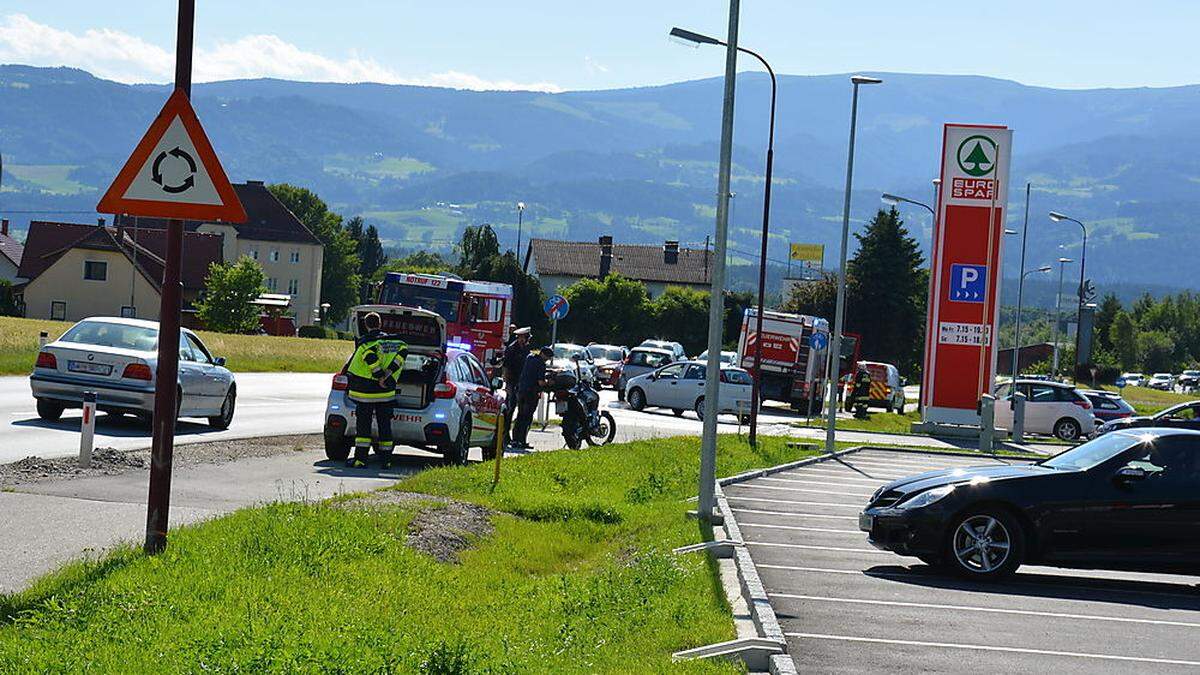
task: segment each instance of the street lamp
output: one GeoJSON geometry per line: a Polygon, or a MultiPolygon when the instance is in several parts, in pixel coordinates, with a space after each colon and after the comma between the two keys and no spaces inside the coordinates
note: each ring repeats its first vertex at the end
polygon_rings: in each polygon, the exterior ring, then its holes
{"type": "Polygon", "coordinates": [[[1055,306],[1055,324],[1053,349],[1052,370],[1053,376],[1057,378],[1059,361],[1059,329],[1061,322],[1061,304],[1063,277],[1063,273],[1065,269],[1065,264],[1073,262],[1073,259],[1061,257],[1057,260],[1060,265],[1060,276],[1055,306]]]}
{"type": "MultiPolygon", "coordinates": [[[[1014,382],[1017,380],[1019,371],[1018,358],[1020,346],[1020,334],[1022,311],[1022,304],[1019,292],[1018,303],[1016,313],[1016,322],[1012,363],[1012,373],[1011,377],[1014,382]]],[[[1051,271],[1052,267],[1048,265],[1045,265],[1035,269],[1022,272],[1019,281],[1019,287],[1023,288],[1024,281],[1029,275],[1037,273],[1045,273],[1051,271]]]]}
{"type": "Polygon", "coordinates": [[[902,203],[912,204],[924,208],[930,212],[931,216],[935,215],[934,209],[930,206],[924,203],[900,196],[884,192],[881,196],[881,201],[891,206],[896,206],[902,203]]]}
{"type": "Polygon", "coordinates": [[[830,346],[828,378],[830,382],[829,393],[829,405],[826,438],[826,451],[831,454],[835,449],[835,428],[837,408],[837,395],[840,377],[841,336],[844,328],[845,310],[845,292],[848,236],[857,116],[858,91],[860,85],[881,84],[882,79],[861,75],[855,75],[850,78],[853,85],[849,135],[847,169],[843,209],[843,219],[841,235],[840,262],[838,270],[838,283],[836,300],[835,323],[830,346]]]}
{"type": "Polygon", "coordinates": [[[1021,311],[1023,303],[1023,287],[1026,274],[1025,267],[1028,236],[1029,210],[1031,190],[1031,183],[1027,182],[1026,193],[1020,263],[1017,310],[1015,329],[1015,346],[1012,361],[1012,379],[1015,384],[1018,373],[1018,357],[1020,345],[1021,321],[1021,311]]]}
{"type": "Polygon", "coordinates": [[[526,206],[524,202],[518,202],[516,206],[518,215],[518,235],[516,253],[518,264],[519,266],[521,262],[521,236],[523,217],[523,211],[525,210],[526,206]]]}
{"type": "MultiPolygon", "coordinates": [[[[1075,345],[1075,353],[1076,367],[1080,364],[1080,335],[1082,311],[1084,304],[1084,293],[1087,238],[1087,228],[1082,222],[1059,212],[1051,211],[1049,215],[1050,219],[1055,222],[1070,221],[1080,226],[1082,233],[1082,243],[1080,275],[1077,310],[1077,323],[1075,345]]],[[[1072,381],[1074,381],[1076,373],[1073,368],[1072,381]]]]}
{"type": "MultiPolygon", "coordinates": [[[[756,58],[763,66],[770,76],[771,86],[767,151],[766,156],[764,193],[756,320],[756,339],[753,357],[753,378],[748,439],[751,446],[755,446],[757,438],[757,419],[761,396],[761,385],[762,331],[767,260],[773,159],[773,147],[777,92],[777,83],[774,71],[765,59],[759,53],[737,45],[736,50],[756,58]]],[[[676,27],[670,31],[670,36],[699,46],[703,44],[722,46],[729,46],[721,40],[676,27]]]]}

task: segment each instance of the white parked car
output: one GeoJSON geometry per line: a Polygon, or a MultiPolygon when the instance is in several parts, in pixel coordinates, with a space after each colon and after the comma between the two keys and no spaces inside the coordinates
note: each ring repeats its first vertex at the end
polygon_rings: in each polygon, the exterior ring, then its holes
{"type": "MultiPolygon", "coordinates": [[[[482,447],[485,459],[494,454],[498,415],[505,395],[489,382],[484,367],[469,350],[444,345],[445,319],[433,312],[417,308],[369,306],[355,309],[356,325],[369,310],[396,315],[385,319],[384,324],[408,332],[394,334],[409,346],[403,368],[397,375],[397,398],[392,420],[392,433],[395,444],[440,452],[450,463],[465,464],[470,447],[482,447]]],[[[352,450],[356,433],[356,403],[347,396],[348,380],[344,370],[334,375],[325,413],[324,436],[326,457],[335,460],[345,460],[352,450]]]]}
{"type": "MultiPolygon", "coordinates": [[[[85,390],[97,393],[97,410],[117,414],[129,413],[149,422],[153,414],[159,330],[159,322],[118,317],[91,317],[76,323],[57,340],[47,344],[39,353],[29,381],[39,417],[46,420],[57,420],[66,408],[81,408],[85,390]]],[[[236,397],[236,383],[223,358],[213,357],[198,336],[188,329],[180,329],[179,349],[177,417],[205,417],[213,428],[227,429],[233,419],[236,397]]]]}
{"type": "Polygon", "coordinates": [[[1134,386],[1136,387],[1145,386],[1146,378],[1142,373],[1131,372],[1129,373],[1124,373],[1121,377],[1127,386],[1134,386]]]}
{"type": "MultiPolygon", "coordinates": [[[[1051,435],[1067,441],[1077,441],[1092,435],[1096,426],[1092,402],[1073,386],[1057,382],[1017,380],[1015,384],[1017,389],[1026,395],[1024,431],[1028,433],[1051,435]]],[[[1013,384],[1005,382],[996,388],[995,426],[1004,429],[1012,429],[1013,415],[1011,400],[1014,391],[1013,384]]]]}
{"type": "Polygon", "coordinates": [[[685,351],[682,345],[678,342],[652,339],[646,339],[638,347],[661,349],[671,352],[674,361],[682,361],[687,359],[685,351]]]}
{"type": "MultiPolygon", "coordinates": [[[[704,389],[707,364],[699,361],[685,361],[668,365],[651,372],[629,379],[626,385],[626,398],[631,408],[639,411],[649,407],[670,408],[676,416],[681,416],[685,410],[693,410],[702,421],[704,413],[704,389]]],[[[719,413],[735,414],[742,418],[748,416],[750,409],[752,379],[747,371],[734,367],[722,367],[719,389],[719,413]]]]}
{"type": "Polygon", "coordinates": [[[1144,386],[1152,389],[1156,389],[1166,391],[1170,391],[1174,390],[1175,378],[1171,373],[1155,373],[1144,386]]]}
{"type": "Polygon", "coordinates": [[[552,361],[548,365],[549,370],[568,372],[572,374],[576,374],[576,364],[578,364],[579,374],[584,381],[596,387],[598,375],[594,359],[588,349],[578,344],[564,343],[551,344],[554,354],[552,361]]]}
{"type": "MultiPolygon", "coordinates": [[[[735,365],[737,361],[737,351],[723,351],[720,352],[719,361],[724,365],[735,365]]],[[[703,363],[707,363],[708,357],[708,350],[704,350],[697,358],[696,360],[703,363]]]]}

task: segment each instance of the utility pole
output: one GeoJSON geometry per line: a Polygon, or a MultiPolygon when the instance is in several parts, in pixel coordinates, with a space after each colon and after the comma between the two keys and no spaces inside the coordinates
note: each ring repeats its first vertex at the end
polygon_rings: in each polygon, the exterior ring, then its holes
{"type": "MultiPolygon", "coordinates": [[[[173,218],[168,221],[165,262],[161,290],[155,398],[152,422],[153,428],[146,531],[144,550],[147,554],[157,554],[166,548],[167,539],[174,433],[178,407],[177,394],[181,291],[180,275],[183,231],[182,220],[173,218]]],[[[195,0],[179,0],[178,11],[175,88],[190,98],[192,65],[195,0]]]]}

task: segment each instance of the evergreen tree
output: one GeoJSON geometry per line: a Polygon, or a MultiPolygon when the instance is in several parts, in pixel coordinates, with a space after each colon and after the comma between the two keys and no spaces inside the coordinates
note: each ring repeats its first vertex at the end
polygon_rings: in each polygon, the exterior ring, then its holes
{"type": "Polygon", "coordinates": [[[1113,353],[1121,367],[1127,370],[1134,370],[1138,368],[1137,336],[1137,329],[1132,317],[1123,310],[1116,312],[1110,333],[1113,353]]]}
{"type": "MultiPolygon", "coordinates": [[[[880,209],[863,232],[854,234],[860,246],[847,266],[848,277],[853,278],[853,284],[848,286],[848,306],[846,331],[862,335],[861,355],[865,358],[896,364],[903,373],[914,373],[919,367],[924,328],[927,293],[927,277],[920,267],[925,263],[918,244],[905,227],[896,208],[885,211],[880,209]]],[[[834,317],[831,312],[827,317],[832,321],[834,317]]]]}
{"type": "MultiPolygon", "coordinates": [[[[356,251],[359,261],[359,268],[358,272],[361,280],[365,281],[374,279],[378,271],[386,265],[388,259],[384,252],[379,236],[378,230],[375,225],[365,225],[364,220],[359,216],[355,216],[346,223],[346,229],[350,237],[356,244],[356,251]]],[[[361,301],[368,301],[365,296],[361,301]]]]}
{"type": "Polygon", "coordinates": [[[1118,298],[1113,294],[1109,293],[1102,300],[1095,314],[1095,340],[1098,348],[1107,351],[1112,351],[1111,331],[1112,325],[1117,313],[1121,311],[1121,304],[1118,298]]]}
{"type": "Polygon", "coordinates": [[[356,252],[356,243],[344,226],[341,217],[329,210],[328,205],[310,190],[287,184],[273,184],[267,188],[304,224],[316,235],[323,245],[323,262],[321,284],[321,302],[331,305],[326,315],[328,321],[336,323],[343,320],[352,306],[357,303],[360,295],[359,261],[356,252]]]}

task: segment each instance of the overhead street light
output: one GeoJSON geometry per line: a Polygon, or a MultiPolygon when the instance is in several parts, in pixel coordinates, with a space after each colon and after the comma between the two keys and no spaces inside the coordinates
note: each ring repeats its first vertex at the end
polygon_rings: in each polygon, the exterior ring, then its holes
{"type": "Polygon", "coordinates": [[[845,321],[845,292],[848,236],[852,186],[859,85],[882,84],[881,79],[863,75],[854,75],[850,79],[853,86],[848,148],[847,171],[844,198],[837,294],[835,314],[835,322],[830,347],[827,376],[830,383],[826,438],[826,451],[831,454],[835,449],[835,430],[837,407],[837,395],[840,383],[841,339],[845,321]]]}
{"type": "MultiPolygon", "coordinates": [[[[761,55],[749,49],[737,45],[736,50],[754,57],[763,65],[770,77],[771,87],[767,151],[766,155],[763,211],[761,228],[756,321],[755,334],[761,337],[763,328],[766,270],[767,265],[773,160],[773,149],[777,93],[777,83],[775,73],[769,64],[761,55]]],[[[762,339],[756,339],[753,354],[753,371],[748,439],[751,446],[756,446],[758,413],[761,402],[761,384],[762,339]]],[[[676,27],[670,31],[670,36],[698,45],[704,44],[727,46],[724,41],[676,27]]]]}
{"type": "Polygon", "coordinates": [[[1055,309],[1055,324],[1052,365],[1052,373],[1056,378],[1058,374],[1059,358],[1059,338],[1061,319],[1061,303],[1063,279],[1063,274],[1066,264],[1074,262],[1072,258],[1060,257],[1057,262],[1060,264],[1060,277],[1056,296],[1055,309]]]}
{"type": "Polygon", "coordinates": [[[516,205],[518,216],[518,225],[516,254],[518,263],[520,266],[521,256],[521,237],[523,217],[523,211],[525,210],[526,206],[524,202],[518,202],[516,205]]]}
{"type": "MultiPolygon", "coordinates": [[[[1087,228],[1081,221],[1056,211],[1050,211],[1049,216],[1053,222],[1061,222],[1066,221],[1076,223],[1082,230],[1082,242],[1080,276],[1078,292],[1076,335],[1075,340],[1075,354],[1076,368],[1080,365],[1080,335],[1082,312],[1085,303],[1084,296],[1087,238],[1087,228]]],[[[1076,374],[1073,368],[1072,378],[1074,382],[1076,374]]]]}
{"type": "Polygon", "coordinates": [[[929,211],[932,217],[935,213],[933,207],[921,202],[901,196],[888,193],[883,193],[880,200],[889,205],[894,206],[904,203],[919,206],[929,211]]]}

